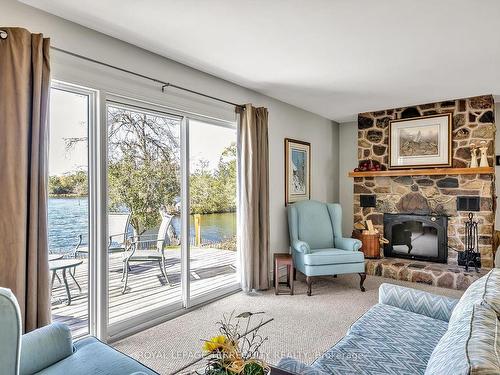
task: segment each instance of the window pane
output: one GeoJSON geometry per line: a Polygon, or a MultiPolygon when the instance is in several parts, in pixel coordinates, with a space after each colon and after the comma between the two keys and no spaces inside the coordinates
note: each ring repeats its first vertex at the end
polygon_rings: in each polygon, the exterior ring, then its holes
{"type": "Polygon", "coordinates": [[[131,107],[109,104],[107,108],[108,142],[108,232],[110,236],[109,247],[109,324],[125,322],[130,318],[145,314],[166,305],[181,304],[181,289],[180,234],[179,219],[181,204],[180,177],[181,173],[180,160],[180,119],[166,114],[131,107]]]}
{"type": "Polygon", "coordinates": [[[191,299],[216,291],[221,288],[236,283],[236,190],[237,182],[236,171],[237,163],[236,130],[232,128],[224,127],[198,121],[189,120],[190,148],[189,154],[190,166],[190,207],[191,211],[190,226],[190,261],[191,299]]]}
{"type": "Polygon", "coordinates": [[[50,105],[50,135],[48,224],[49,246],[49,266],[51,270],[52,290],[52,316],[54,321],[62,322],[70,326],[74,336],[89,334],[88,317],[88,230],[89,226],[88,193],[88,120],[89,96],[53,88],[52,87],[50,105]]]}

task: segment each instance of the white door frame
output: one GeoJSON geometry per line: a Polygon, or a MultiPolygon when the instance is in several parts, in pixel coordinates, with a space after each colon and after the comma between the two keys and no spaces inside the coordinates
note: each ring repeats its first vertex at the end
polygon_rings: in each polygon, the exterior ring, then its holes
{"type": "Polygon", "coordinates": [[[182,222],[181,227],[181,292],[183,307],[186,308],[190,308],[190,228],[189,179],[190,170],[189,165],[189,121],[184,115],[181,125],[181,218],[182,222]]]}
{"type": "Polygon", "coordinates": [[[102,146],[99,141],[102,139],[100,123],[100,100],[99,91],[97,90],[56,80],[51,80],[51,88],[81,95],[86,96],[88,105],[87,118],[88,122],[87,127],[87,134],[88,138],[87,153],[88,197],[88,225],[89,229],[88,242],[88,248],[97,250],[88,253],[88,289],[87,293],[88,313],[88,328],[89,334],[100,338],[106,337],[105,328],[103,333],[102,330],[103,326],[100,321],[101,311],[99,307],[102,303],[100,294],[103,290],[99,269],[102,267],[100,253],[100,241],[102,234],[100,219],[101,206],[102,202],[101,192],[98,188],[101,182],[101,162],[102,146]],[[90,293],[95,289],[98,293],[90,293]]]}

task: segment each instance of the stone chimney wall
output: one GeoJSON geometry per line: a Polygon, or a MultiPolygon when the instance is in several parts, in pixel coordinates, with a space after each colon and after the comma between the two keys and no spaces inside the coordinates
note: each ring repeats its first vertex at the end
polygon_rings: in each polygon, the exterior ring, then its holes
{"type": "MultiPolygon", "coordinates": [[[[453,249],[464,250],[464,223],[467,219],[467,212],[458,212],[456,208],[456,196],[480,196],[480,211],[474,214],[479,223],[481,260],[483,267],[489,268],[493,266],[492,240],[495,218],[495,200],[494,175],[484,175],[472,174],[466,175],[413,176],[387,177],[363,177],[354,179],[354,222],[369,219],[383,232],[383,213],[421,213],[444,214],[449,216],[448,235],[449,247],[448,264],[456,264],[457,253],[453,249]],[[374,194],[377,198],[377,206],[373,208],[362,208],[359,203],[361,194],[374,194]]],[[[452,143],[453,167],[458,168],[468,167],[470,163],[470,143],[478,143],[483,140],[489,143],[488,154],[489,165],[494,167],[495,141],[494,101],[492,96],[480,96],[466,99],[452,100],[409,107],[384,110],[359,114],[358,119],[358,160],[372,159],[380,162],[386,169],[388,165],[389,121],[397,119],[447,113],[452,113],[453,120],[452,133],[452,143]]]]}

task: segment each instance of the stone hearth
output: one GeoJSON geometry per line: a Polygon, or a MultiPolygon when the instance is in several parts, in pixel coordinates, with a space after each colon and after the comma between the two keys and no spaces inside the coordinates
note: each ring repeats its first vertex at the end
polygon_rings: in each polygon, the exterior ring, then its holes
{"type": "Polygon", "coordinates": [[[473,282],[488,272],[488,269],[482,268],[478,274],[473,270],[465,273],[464,268],[447,264],[442,264],[420,261],[391,258],[383,259],[368,259],[365,261],[366,265],[366,271],[368,275],[385,277],[405,281],[420,283],[453,289],[464,290],[473,282]]]}

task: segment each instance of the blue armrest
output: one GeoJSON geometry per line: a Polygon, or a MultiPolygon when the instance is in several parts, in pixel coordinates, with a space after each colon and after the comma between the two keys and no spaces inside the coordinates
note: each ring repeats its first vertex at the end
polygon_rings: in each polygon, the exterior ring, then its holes
{"type": "Polygon", "coordinates": [[[295,240],[292,244],[292,248],[298,252],[300,252],[306,254],[310,253],[310,246],[306,242],[298,240],[295,240]]]}
{"type": "Polygon", "coordinates": [[[336,248],[350,251],[357,251],[361,248],[362,244],[360,240],[355,239],[351,238],[335,238],[335,246],[336,248]]]}
{"type": "Polygon", "coordinates": [[[71,333],[69,327],[60,323],[54,323],[23,335],[21,347],[20,370],[20,375],[26,375],[36,373],[73,354],[73,345],[71,333]]]}
{"type": "Polygon", "coordinates": [[[414,289],[391,284],[383,283],[379,289],[379,303],[393,306],[405,310],[448,322],[455,307],[458,302],[458,299],[451,298],[430,293],[414,289]]]}

